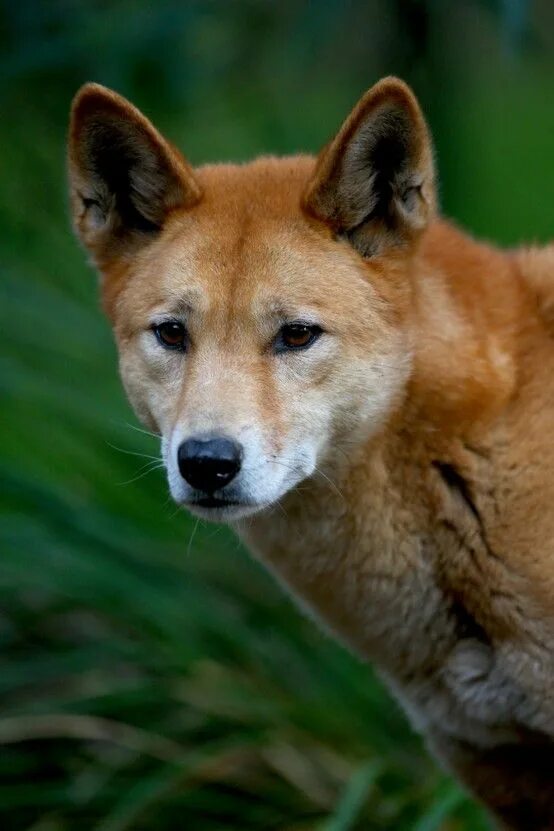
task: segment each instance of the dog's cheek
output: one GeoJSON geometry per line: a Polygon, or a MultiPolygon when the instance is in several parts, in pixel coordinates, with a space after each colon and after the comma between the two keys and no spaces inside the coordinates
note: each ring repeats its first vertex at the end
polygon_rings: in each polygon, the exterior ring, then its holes
{"type": "Polygon", "coordinates": [[[338,434],[343,436],[350,443],[354,440],[364,440],[379,431],[387,423],[403,396],[410,369],[409,355],[401,349],[392,349],[373,354],[370,360],[360,357],[345,368],[341,392],[337,408],[337,417],[336,422],[338,434]]]}
{"type": "Polygon", "coordinates": [[[301,458],[317,462],[325,448],[332,440],[333,432],[332,422],[334,409],[339,405],[341,383],[337,373],[337,363],[334,344],[324,344],[318,353],[295,356],[295,360],[288,362],[278,369],[277,384],[277,392],[279,400],[287,403],[283,410],[281,448],[288,460],[301,458]]]}
{"type": "Polygon", "coordinates": [[[145,383],[145,373],[140,361],[133,356],[126,356],[123,352],[120,356],[119,364],[120,376],[128,399],[137,417],[146,428],[156,433],[163,432],[159,409],[156,405],[159,395],[150,383],[145,383]]]}
{"type": "Polygon", "coordinates": [[[312,460],[312,466],[318,463],[325,454],[326,450],[333,440],[333,415],[336,404],[334,398],[324,386],[314,386],[305,390],[303,397],[291,420],[291,434],[292,444],[296,446],[299,453],[307,460],[312,460]]]}

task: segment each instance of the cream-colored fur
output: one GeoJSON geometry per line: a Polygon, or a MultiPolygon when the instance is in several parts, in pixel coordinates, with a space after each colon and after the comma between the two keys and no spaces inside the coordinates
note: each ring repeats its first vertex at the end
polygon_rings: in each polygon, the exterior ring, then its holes
{"type": "Polygon", "coordinates": [[[521,831],[554,829],[554,521],[553,248],[506,254],[475,242],[436,217],[432,153],[427,128],[412,92],[397,79],[385,79],[367,93],[319,158],[262,159],[245,166],[213,165],[194,170],[133,106],[106,89],[90,84],[77,95],[72,114],[69,160],[76,229],[102,274],[104,306],[114,325],[124,385],[140,418],[160,433],[172,496],[200,515],[231,523],[253,552],[319,621],[362,657],[374,661],[435,753],[484,801],[503,828],[521,831]],[[182,441],[206,433],[229,436],[242,447],[242,467],[216,507],[200,507],[177,462],[182,441]],[[308,349],[276,349],[282,327],[299,320],[321,331],[308,349]],[[165,350],[153,332],[169,319],[187,331],[186,350],[165,350]]]}

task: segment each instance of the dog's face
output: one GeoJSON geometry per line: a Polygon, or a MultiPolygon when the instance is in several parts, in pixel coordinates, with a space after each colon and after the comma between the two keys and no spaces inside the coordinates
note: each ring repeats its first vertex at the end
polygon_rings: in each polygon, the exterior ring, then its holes
{"type": "MultiPolygon", "coordinates": [[[[311,227],[298,208],[302,175],[288,162],[260,162],[249,168],[212,169],[199,172],[198,179],[215,204],[206,202],[171,221],[160,237],[135,260],[113,309],[125,386],[138,414],[163,436],[164,459],[173,496],[204,515],[233,517],[273,504],[289,489],[324,465],[329,454],[352,442],[358,432],[381,423],[406,373],[405,345],[382,296],[367,277],[367,270],[347,244],[338,244],[311,227]],[[288,171],[294,196],[287,192],[281,206],[275,193],[288,171]]],[[[313,164],[302,162],[302,174],[313,164]]]]}
{"type": "Polygon", "coordinates": [[[179,155],[130,104],[105,89],[90,85],[82,89],[74,105],[70,142],[70,169],[76,226],[103,276],[104,301],[116,332],[123,382],[139,417],[160,435],[172,496],[204,518],[233,520],[271,506],[306,477],[322,473],[334,459],[383,424],[402,391],[409,369],[410,268],[418,236],[432,209],[432,172],[426,128],[411,93],[398,81],[386,81],[368,93],[317,162],[309,158],[263,159],[246,166],[215,165],[192,171],[179,155]]]}

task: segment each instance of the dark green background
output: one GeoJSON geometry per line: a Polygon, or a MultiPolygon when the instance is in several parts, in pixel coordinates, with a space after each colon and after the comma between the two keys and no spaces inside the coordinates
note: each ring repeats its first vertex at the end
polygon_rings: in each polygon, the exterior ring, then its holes
{"type": "Polygon", "coordinates": [[[98,308],[95,279],[69,230],[65,191],[64,142],[69,101],[81,82],[92,79],[114,87],[139,105],[193,161],[244,159],[256,154],[315,151],[330,137],[364,89],[385,73],[401,74],[415,86],[435,134],[443,211],[475,233],[509,245],[554,237],[554,8],[551,2],[419,2],[415,0],[284,2],[245,0],[241,2],[35,2],[4,2],[0,5],[0,339],[0,826],[8,831],[276,829],[326,831],[365,829],[480,831],[487,823],[452,781],[438,771],[373,673],[316,630],[224,530],[195,523],[168,502],[163,473],[143,466],[158,457],[157,440],[139,431],[120,388],[111,333],[98,308]]]}

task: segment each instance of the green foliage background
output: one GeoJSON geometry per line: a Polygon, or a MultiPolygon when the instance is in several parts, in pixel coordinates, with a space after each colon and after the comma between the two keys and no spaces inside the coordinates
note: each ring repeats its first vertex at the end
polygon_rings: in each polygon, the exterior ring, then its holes
{"type": "Polygon", "coordinates": [[[0,338],[0,827],[13,831],[162,831],[227,829],[473,831],[488,828],[482,814],[432,762],[372,672],[318,632],[224,530],[196,524],[169,504],[155,440],[139,430],[120,389],[110,331],[98,308],[95,280],[70,233],[65,198],[64,141],[69,100],[82,82],[96,79],[131,97],[194,162],[318,149],[328,138],[365,88],[386,72],[406,76],[421,97],[435,135],[444,211],[474,232],[507,244],[553,237],[554,141],[554,10],[548,1],[449,2],[410,0],[178,2],[54,0],[0,4],[0,338]]]}

